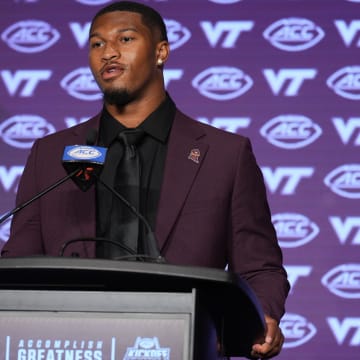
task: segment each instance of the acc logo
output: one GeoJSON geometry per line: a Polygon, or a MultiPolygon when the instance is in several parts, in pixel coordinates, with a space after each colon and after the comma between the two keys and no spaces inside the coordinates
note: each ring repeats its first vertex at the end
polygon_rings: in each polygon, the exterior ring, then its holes
{"type": "Polygon", "coordinates": [[[296,149],[305,147],[315,141],[322,133],[322,129],[310,119],[301,115],[280,115],[268,121],[260,130],[260,134],[269,141],[269,142],[278,147],[288,149],[296,149]]]}
{"type": "Polygon", "coordinates": [[[321,281],[324,286],[328,288],[329,291],[338,296],[343,298],[352,299],[360,299],[360,264],[343,264],[334,268],[324,275],[321,281]]]}
{"type": "Polygon", "coordinates": [[[66,90],[68,94],[78,99],[88,101],[98,100],[102,98],[102,95],[97,85],[89,68],[78,68],[67,75],[62,79],[60,84],[62,88],[66,90]]]}
{"type": "Polygon", "coordinates": [[[11,48],[19,52],[28,53],[34,53],[46,50],[59,40],[60,36],[59,32],[49,24],[43,21],[37,20],[28,20],[24,21],[20,21],[7,28],[2,34],[2,40],[11,48]]]}
{"type": "Polygon", "coordinates": [[[295,314],[286,313],[282,319],[281,318],[280,326],[285,338],[284,348],[292,348],[300,346],[309,341],[317,332],[315,326],[302,316],[295,314]]]}
{"type": "Polygon", "coordinates": [[[360,164],[347,164],[338,167],[332,171],[325,177],[324,181],[325,185],[329,187],[333,192],[343,197],[354,199],[360,199],[360,164]]]}
{"type": "Polygon", "coordinates": [[[135,360],[142,359],[146,360],[157,359],[170,360],[170,348],[161,348],[159,343],[159,339],[157,337],[149,338],[145,338],[137,337],[135,342],[134,347],[128,347],[126,353],[123,358],[123,360],[135,360]]]}
{"type": "Polygon", "coordinates": [[[302,246],[311,241],[318,235],[319,231],[319,227],[307,217],[303,215],[294,213],[280,213],[282,214],[277,214],[272,217],[272,221],[276,230],[279,241],[280,246],[284,248],[293,248],[302,246]]]}
{"type": "Polygon", "coordinates": [[[3,139],[4,142],[14,147],[24,149],[32,148],[31,147],[36,139],[41,138],[47,135],[55,132],[54,126],[41,117],[36,115],[16,115],[4,121],[0,126],[0,135],[3,139]]]}
{"type": "MultiPolygon", "coordinates": [[[[6,242],[8,239],[10,235],[10,230],[11,218],[9,218],[6,220],[0,226],[0,241],[6,242]]],[[[0,216],[0,217],[1,218],[3,215],[0,216]]]]}
{"type": "Polygon", "coordinates": [[[99,5],[104,4],[110,2],[110,0],[76,0],[77,2],[87,5],[99,5]]]}
{"type": "Polygon", "coordinates": [[[184,44],[189,40],[191,36],[191,32],[185,27],[183,26],[178,22],[174,20],[165,20],[165,22],[167,30],[168,37],[171,49],[173,50],[180,47],[184,44]]]}
{"type": "Polygon", "coordinates": [[[324,36],[324,31],[310,20],[302,18],[285,18],[277,21],[269,26],[263,33],[264,38],[270,42],[275,47],[279,49],[292,52],[305,50],[311,48],[321,41],[324,36]]]}
{"type": "Polygon", "coordinates": [[[198,90],[203,95],[209,98],[220,101],[233,99],[242,95],[252,87],[253,83],[251,77],[246,74],[241,70],[233,67],[220,66],[218,67],[212,67],[205,70],[195,77],[192,82],[192,86],[198,90]]]}
{"type": "Polygon", "coordinates": [[[352,100],[360,100],[360,66],[347,66],[337,71],[327,79],[327,83],[328,87],[332,89],[336,94],[342,97],[352,100]]]}
{"type": "Polygon", "coordinates": [[[69,156],[74,160],[87,160],[94,159],[98,158],[102,156],[101,152],[95,148],[90,146],[75,146],[68,151],[67,154],[69,156]]]}

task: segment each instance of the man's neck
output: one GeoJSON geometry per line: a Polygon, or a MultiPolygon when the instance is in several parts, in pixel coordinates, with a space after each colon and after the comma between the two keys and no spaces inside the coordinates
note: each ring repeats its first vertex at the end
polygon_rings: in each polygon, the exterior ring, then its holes
{"type": "Polygon", "coordinates": [[[120,107],[116,105],[105,103],[105,106],[108,112],[118,121],[126,127],[131,128],[135,128],[141,124],[150,114],[158,108],[160,104],[164,101],[166,97],[165,91],[161,96],[155,96],[144,99],[139,100],[135,100],[124,106],[120,107]]]}

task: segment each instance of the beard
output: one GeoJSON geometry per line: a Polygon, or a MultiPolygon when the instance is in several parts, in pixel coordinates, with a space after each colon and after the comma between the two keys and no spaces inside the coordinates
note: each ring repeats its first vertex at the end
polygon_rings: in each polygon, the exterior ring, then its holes
{"type": "Polygon", "coordinates": [[[122,107],[126,105],[132,101],[133,100],[133,96],[125,89],[117,89],[113,90],[105,90],[103,94],[103,100],[107,103],[111,105],[114,105],[118,107],[122,107]]]}

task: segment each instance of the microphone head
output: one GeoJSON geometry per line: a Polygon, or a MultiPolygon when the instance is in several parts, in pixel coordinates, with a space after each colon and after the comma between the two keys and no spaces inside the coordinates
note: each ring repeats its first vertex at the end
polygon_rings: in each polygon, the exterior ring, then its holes
{"type": "Polygon", "coordinates": [[[69,174],[79,169],[79,172],[72,177],[73,181],[77,184],[82,191],[87,191],[92,185],[100,174],[105,161],[107,149],[103,147],[84,145],[73,145],[71,146],[66,146],[63,154],[62,163],[68,174],[69,174]]]}

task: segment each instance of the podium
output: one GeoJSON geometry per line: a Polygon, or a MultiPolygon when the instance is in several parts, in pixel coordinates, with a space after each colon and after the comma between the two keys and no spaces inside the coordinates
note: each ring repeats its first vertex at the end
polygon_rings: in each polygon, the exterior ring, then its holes
{"type": "Polygon", "coordinates": [[[29,257],[25,258],[0,258],[0,350],[0,357],[9,360],[41,359],[128,360],[152,360],[156,359],[187,360],[216,360],[218,351],[224,356],[248,356],[253,342],[262,338],[264,331],[263,313],[253,293],[246,283],[233,273],[215,269],[140,262],[53,257],[29,257]]]}

